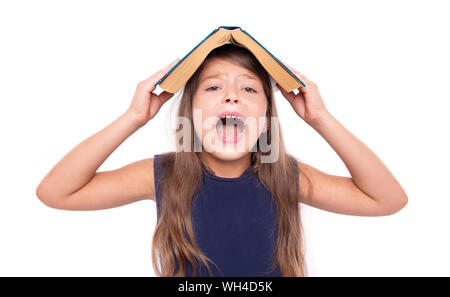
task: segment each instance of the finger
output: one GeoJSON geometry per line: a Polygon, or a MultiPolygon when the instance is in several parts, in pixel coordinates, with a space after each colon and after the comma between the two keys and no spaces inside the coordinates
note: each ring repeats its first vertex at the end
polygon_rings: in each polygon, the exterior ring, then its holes
{"type": "Polygon", "coordinates": [[[284,65],[285,66],[290,70],[293,72],[297,72],[295,70],[286,63],[280,59],[280,60],[284,65]]]}
{"type": "Polygon", "coordinates": [[[161,69],[150,77],[157,78],[156,82],[157,81],[160,79],[181,59],[177,58],[168,65],[161,69]]]}
{"type": "MultiPolygon", "coordinates": [[[[285,61],[279,60],[290,70],[299,78],[304,82],[310,82],[305,75],[304,75],[300,73],[290,66],[284,62],[285,61]]],[[[300,86],[303,87],[303,85],[300,86]]]]}
{"type": "Polygon", "coordinates": [[[293,99],[295,95],[293,92],[288,92],[281,87],[277,82],[276,84],[280,91],[283,95],[288,101],[290,103],[292,103],[293,99]]]}
{"type": "Polygon", "coordinates": [[[177,58],[175,60],[171,62],[171,63],[152,75],[150,77],[145,80],[141,82],[141,85],[146,91],[151,92],[155,89],[155,84],[171,69],[174,65],[180,61],[180,60],[181,59],[177,58]]]}
{"type": "Polygon", "coordinates": [[[293,91],[289,92],[285,90],[277,83],[276,85],[283,94],[288,95],[295,95],[293,91]]]}
{"type": "Polygon", "coordinates": [[[161,92],[158,96],[160,99],[162,104],[164,103],[171,98],[174,94],[175,93],[166,92],[168,91],[165,91],[161,92]]]}
{"type": "Polygon", "coordinates": [[[178,63],[179,60],[180,62],[180,58],[177,58],[174,60],[168,65],[162,68],[159,72],[163,72],[167,73],[169,69],[170,70],[176,63],[178,63]]]}
{"type": "Polygon", "coordinates": [[[297,72],[296,73],[296,74],[301,80],[306,82],[311,83],[311,82],[304,74],[297,72]]]}

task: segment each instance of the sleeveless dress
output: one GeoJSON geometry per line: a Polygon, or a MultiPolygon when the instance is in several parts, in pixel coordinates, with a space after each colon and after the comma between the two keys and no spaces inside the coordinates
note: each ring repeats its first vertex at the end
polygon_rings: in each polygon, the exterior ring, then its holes
{"type": "MultiPolygon", "coordinates": [[[[235,178],[219,177],[203,169],[203,180],[199,190],[193,199],[192,212],[191,214],[195,238],[200,250],[217,265],[208,262],[213,276],[230,277],[244,276],[255,277],[266,277],[281,276],[280,272],[278,267],[272,271],[271,264],[277,237],[276,207],[273,201],[270,191],[253,175],[250,166],[239,177],[235,178]]],[[[157,216],[159,220],[159,212],[162,188],[161,179],[163,169],[160,160],[160,155],[154,155],[155,198],[157,206],[157,216]]],[[[210,276],[206,267],[202,266],[197,270],[197,276],[210,276]]],[[[186,277],[193,276],[192,266],[188,260],[186,266],[186,277]]],[[[176,272],[179,264],[176,260],[176,272]]]]}

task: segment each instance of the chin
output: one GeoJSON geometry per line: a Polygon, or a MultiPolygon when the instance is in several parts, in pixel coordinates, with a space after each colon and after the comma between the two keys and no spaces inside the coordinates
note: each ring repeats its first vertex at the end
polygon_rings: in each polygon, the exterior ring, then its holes
{"type": "Polygon", "coordinates": [[[247,155],[250,152],[240,152],[232,151],[228,152],[224,151],[225,152],[219,151],[221,152],[214,151],[209,153],[215,157],[216,158],[225,161],[231,161],[240,159],[247,155]]]}

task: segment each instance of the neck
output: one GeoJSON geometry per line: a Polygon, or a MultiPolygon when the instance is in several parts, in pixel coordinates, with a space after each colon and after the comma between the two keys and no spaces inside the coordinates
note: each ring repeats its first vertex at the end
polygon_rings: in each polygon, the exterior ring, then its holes
{"type": "Polygon", "coordinates": [[[224,160],[220,159],[209,153],[204,151],[200,151],[200,157],[214,173],[217,176],[227,178],[236,178],[241,176],[244,172],[251,164],[251,152],[238,159],[232,160],[224,160]]]}

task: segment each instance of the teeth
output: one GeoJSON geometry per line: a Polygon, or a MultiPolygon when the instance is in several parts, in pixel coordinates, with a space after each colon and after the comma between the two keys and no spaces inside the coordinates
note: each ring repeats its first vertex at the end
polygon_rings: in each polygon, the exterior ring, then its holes
{"type": "Polygon", "coordinates": [[[216,128],[220,126],[231,125],[236,125],[239,130],[242,131],[244,130],[244,120],[238,116],[232,115],[226,115],[222,117],[218,121],[216,125],[216,128]]]}
{"type": "Polygon", "coordinates": [[[224,117],[222,118],[230,118],[234,119],[238,117],[237,116],[231,115],[227,115],[224,117]]]}

